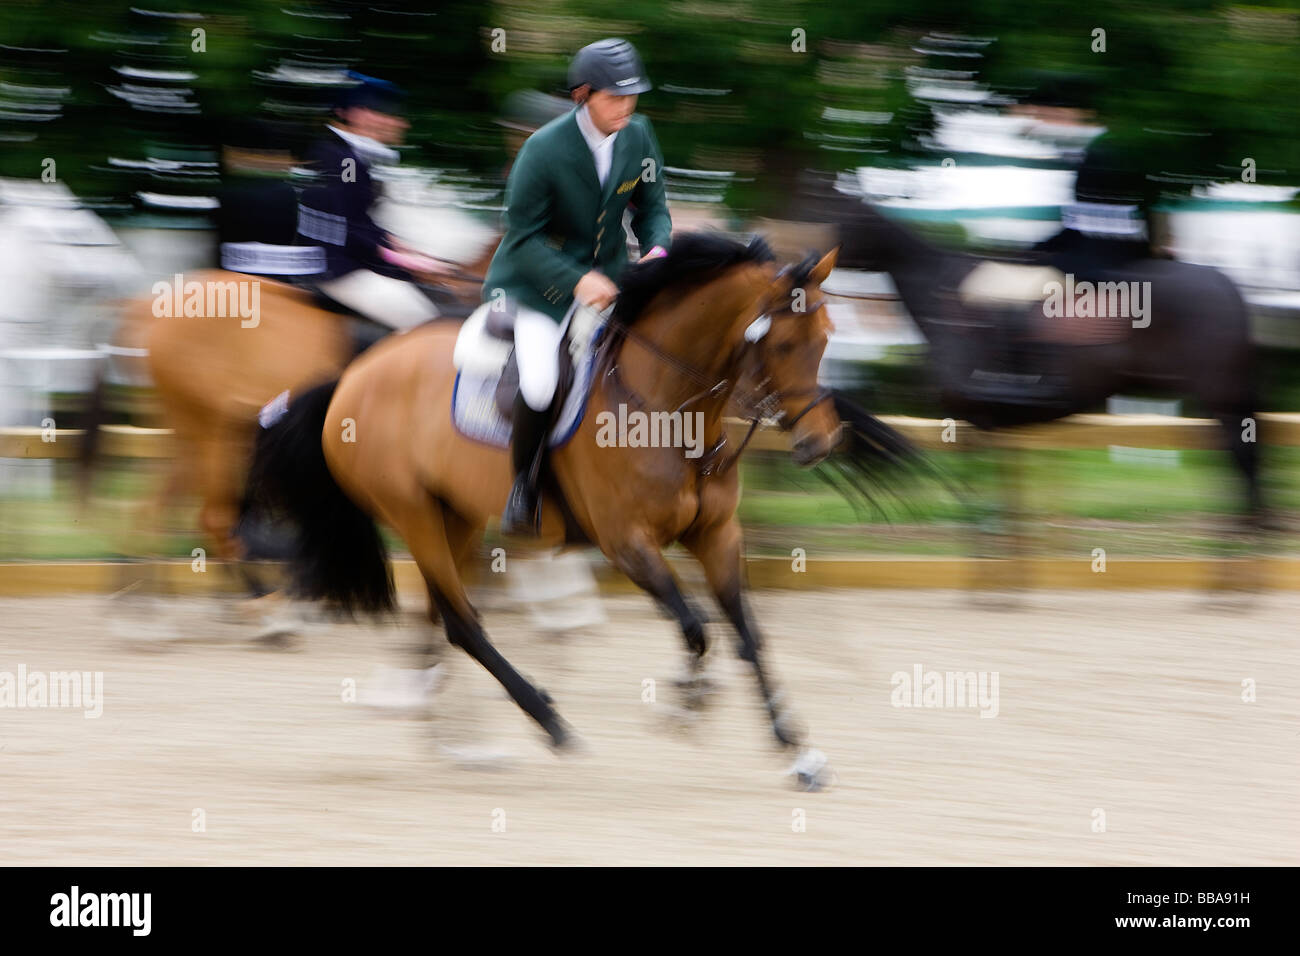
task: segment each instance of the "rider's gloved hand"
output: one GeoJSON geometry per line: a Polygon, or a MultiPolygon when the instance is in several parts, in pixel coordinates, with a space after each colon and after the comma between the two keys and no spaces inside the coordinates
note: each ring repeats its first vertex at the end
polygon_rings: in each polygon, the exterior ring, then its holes
{"type": "Polygon", "coordinates": [[[380,256],[387,262],[413,273],[424,275],[443,275],[448,274],[452,271],[446,264],[427,256],[418,253],[395,250],[381,246],[379,250],[380,256]]]}
{"type": "Polygon", "coordinates": [[[592,270],[583,276],[574,288],[574,296],[579,303],[602,311],[608,307],[617,298],[619,291],[617,287],[607,276],[596,270],[592,270]]]}

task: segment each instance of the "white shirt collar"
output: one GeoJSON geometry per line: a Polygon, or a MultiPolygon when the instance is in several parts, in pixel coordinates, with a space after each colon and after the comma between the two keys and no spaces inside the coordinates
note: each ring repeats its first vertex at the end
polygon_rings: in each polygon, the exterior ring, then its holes
{"type": "Polygon", "coordinates": [[[587,105],[583,104],[577,111],[576,119],[580,130],[591,151],[595,153],[601,150],[610,148],[618,134],[618,130],[606,136],[598,131],[589,115],[587,105]]]}
{"type": "Polygon", "coordinates": [[[389,164],[398,164],[401,155],[395,150],[385,146],[372,138],[360,135],[329,124],[327,128],[334,132],[350,145],[365,159],[372,162],[381,162],[389,164]]]}

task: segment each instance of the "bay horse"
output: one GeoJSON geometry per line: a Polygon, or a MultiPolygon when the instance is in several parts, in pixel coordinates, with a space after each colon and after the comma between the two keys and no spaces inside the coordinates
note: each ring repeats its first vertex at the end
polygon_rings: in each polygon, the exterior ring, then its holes
{"type": "Polygon", "coordinates": [[[986,261],[972,255],[940,249],[866,203],[844,196],[813,198],[814,216],[838,227],[842,266],[890,273],[904,306],[930,344],[929,362],[944,413],[987,430],[1048,421],[1089,410],[1122,389],[1147,389],[1196,399],[1219,424],[1224,443],[1243,482],[1248,520],[1267,525],[1258,466],[1257,403],[1249,315],[1239,291],[1229,278],[1213,268],[1162,259],[1114,261],[1113,257],[1087,254],[1087,242],[1076,242],[1080,255],[1038,256],[1037,262],[1100,289],[1102,283],[1147,283],[1146,316],[1047,317],[1041,278],[1023,302],[998,306],[970,302],[963,294],[966,282],[986,261]]]}
{"type": "MultiPolygon", "coordinates": [[[[550,452],[541,519],[541,545],[591,543],[677,620],[687,649],[692,683],[701,680],[707,644],[704,620],[685,597],[661,551],[679,540],[703,567],[708,585],[737,634],[739,657],[751,665],[777,741],[799,754],[795,767],[804,785],[815,787],[825,780],[824,756],[805,747],[802,730],[790,719],[762,659],[762,639],[745,600],[737,457],[725,436],[724,411],[732,402],[791,431],[794,461],[811,466],[828,456],[842,440],[841,404],[817,380],[830,326],[817,289],[835,264],[835,251],[779,271],[761,238],[746,246],[724,237],[689,233],[676,238],[667,257],[629,267],[599,350],[584,416],[572,440],[550,452]],[[688,409],[702,415],[705,453],[694,460],[675,447],[612,447],[599,436],[601,413],[616,414],[620,406],[646,410],[688,409]]],[[[292,565],[298,595],[368,612],[393,607],[393,584],[376,518],[393,528],[405,542],[427,586],[430,619],[443,621],[448,639],[486,668],[560,749],[572,735],[549,697],[530,683],[491,645],[466,592],[463,575],[475,542],[503,509],[512,479],[507,449],[470,440],[457,432],[452,416],[454,328],[431,325],[389,337],[352,362],[338,382],[303,393],[259,440],[249,485],[260,506],[282,507],[302,527],[301,551],[292,565]]],[[[846,452],[870,467],[913,452],[904,439],[864,413],[853,413],[846,452]]]]}
{"type": "MultiPolygon", "coordinates": [[[[198,530],[213,557],[237,567],[254,596],[266,592],[242,560],[249,552],[248,529],[238,525],[246,476],[262,407],[284,391],[295,392],[336,378],[360,345],[355,330],[362,328],[362,343],[388,330],[327,308],[309,288],[223,270],[206,270],[183,275],[186,283],[258,284],[259,314],[255,322],[237,315],[155,316],[155,296],[142,296],[124,304],[115,342],[146,353],[136,360],[153,384],[162,424],[171,430],[175,444],[161,493],[150,498],[137,522],[138,529],[161,530],[166,509],[183,493],[199,497],[198,530]]],[[[437,279],[442,291],[439,308],[452,317],[464,317],[478,301],[481,278],[498,243],[494,242],[473,262],[437,279]]],[[[89,494],[89,477],[96,460],[98,431],[104,422],[104,383],[101,378],[93,395],[82,452],[83,498],[89,494]]]]}

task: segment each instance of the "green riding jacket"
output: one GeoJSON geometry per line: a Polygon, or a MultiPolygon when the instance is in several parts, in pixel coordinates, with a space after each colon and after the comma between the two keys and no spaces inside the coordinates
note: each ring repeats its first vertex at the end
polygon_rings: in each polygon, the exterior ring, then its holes
{"type": "Polygon", "coordinates": [[[627,263],[626,238],[622,223],[625,208],[635,207],[631,225],[643,251],[670,244],[671,222],[665,196],[663,158],[649,121],[636,113],[615,138],[610,169],[604,187],[600,186],[592,154],[578,126],[575,109],[540,128],[523,144],[509,176],[506,195],[506,233],[490,264],[483,286],[482,301],[490,301],[498,288],[521,303],[561,322],[573,300],[573,289],[584,274],[595,267],[616,283],[627,263]]]}

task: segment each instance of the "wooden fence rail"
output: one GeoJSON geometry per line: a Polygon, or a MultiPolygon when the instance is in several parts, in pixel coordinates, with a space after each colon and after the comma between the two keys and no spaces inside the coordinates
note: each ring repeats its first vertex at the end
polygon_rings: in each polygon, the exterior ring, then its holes
{"type": "MultiPolygon", "coordinates": [[[[1215,420],[1178,418],[1152,415],[1098,415],[1075,415],[1056,422],[1003,431],[987,437],[981,444],[1028,449],[1100,449],[1112,446],[1179,449],[1213,449],[1222,447],[1223,440],[1215,420]]],[[[74,429],[43,430],[37,427],[0,427],[0,458],[50,459],[71,458],[78,456],[85,432],[74,429]]],[[[961,450],[976,447],[972,427],[967,422],[882,415],[882,419],[924,448],[961,450]]],[[[170,430],[110,424],[102,429],[101,448],[105,457],[164,458],[171,454],[170,430]]],[[[1262,413],[1257,416],[1257,436],[1260,443],[1300,447],[1300,413],[1262,413]]],[[[750,448],[772,451],[789,450],[789,433],[766,427],[755,435],[750,448]]],[[[746,428],[744,422],[729,421],[730,432],[738,439],[746,428]]]]}

